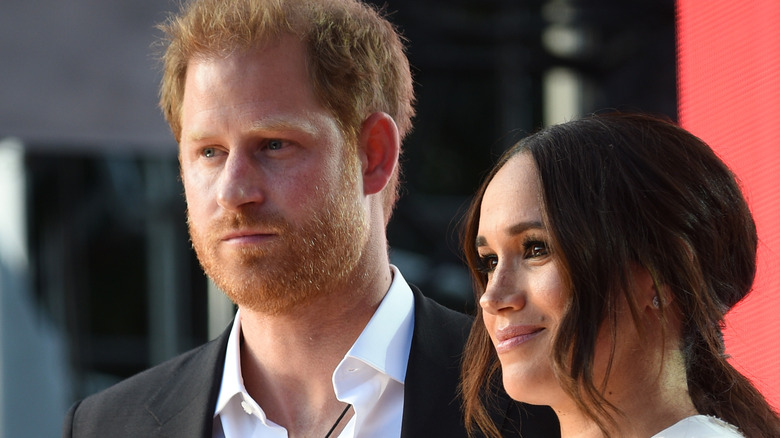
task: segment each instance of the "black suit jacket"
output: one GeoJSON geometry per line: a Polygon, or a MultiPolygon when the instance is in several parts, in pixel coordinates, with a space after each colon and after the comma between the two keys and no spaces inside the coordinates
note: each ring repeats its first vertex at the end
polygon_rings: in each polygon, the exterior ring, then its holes
{"type": "MultiPolygon", "coordinates": [[[[229,328],[219,338],[121,382],[74,405],[66,415],[62,437],[134,437],[211,437],[213,417],[221,381],[229,328]]],[[[413,288],[415,300],[415,321],[411,348],[404,389],[404,405],[401,438],[443,437],[466,437],[457,389],[461,355],[472,318],[442,307],[413,288]]],[[[523,438],[560,437],[557,420],[551,409],[517,404],[501,393],[499,407],[493,415],[505,436],[519,436],[513,429],[521,423],[523,438]]]]}

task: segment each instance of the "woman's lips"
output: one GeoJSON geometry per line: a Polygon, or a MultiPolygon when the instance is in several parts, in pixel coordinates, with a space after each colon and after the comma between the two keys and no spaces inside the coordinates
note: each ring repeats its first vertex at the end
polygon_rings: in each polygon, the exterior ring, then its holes
{"type": "Polygon", "coordinates": [[[501,354],[510,351],[518,346],[527,342],[539,335],[544,329],[544,327],[523,325],[513,325],[497,330],[496,335],[496,350],[498,354],[501,354]]]}

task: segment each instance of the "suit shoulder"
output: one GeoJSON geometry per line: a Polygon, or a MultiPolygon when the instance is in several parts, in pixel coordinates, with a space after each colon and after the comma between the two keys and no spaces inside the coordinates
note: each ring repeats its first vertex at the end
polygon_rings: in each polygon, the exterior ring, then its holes
{"type": "Polygon", "coordinates": [[[415,309],[416,319],[423,319],[429,322],[437,324],[450,329],[457,327],[462,328],[470,328],[473,321],[473,317],[464,313],[449,308],[422,294],[417,287],[412,286],[415,300],[415,309]]]}
{"type": "Polygon", "coordinates": [[[121,381],[102,391],[85,398],[82,404],[94,401],[107,402],[119,399],[126,403],[134,398],[145,399],[157,392],[164,385],[168,383],[173,379],[180,378],[194,362],[200,362],[204,360],[204,353],[217,341],[212,341],[188,351],[121,381]]]}
{"type": "Polygon", "coordinates": [[[215,399],[223,367],[226,335],[164,362],[119,382],[112,386],[75,403],[66,415],[63,427],[65,436],[99,436],[108,432],[116,436],[134,436],[129,431],[151,430],[167,420],[164,416],[169,415],[161,406],[171,406],[182,400],[191,400],[195,398],[215,399]]]}

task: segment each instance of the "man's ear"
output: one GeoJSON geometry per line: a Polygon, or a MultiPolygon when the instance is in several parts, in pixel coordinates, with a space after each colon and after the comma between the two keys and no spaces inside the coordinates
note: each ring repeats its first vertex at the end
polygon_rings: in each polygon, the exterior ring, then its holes
{"type": "Polygon", "coordinates": [[[372,114],[363,122],[359,137],[358,152],[361,160],[364,194],[368,195],[378,193],[383,190],[391,178],[398,163],[400,147],[400,138],[397,127],[393,119],[387,113],[377,112],[372,114]]]}

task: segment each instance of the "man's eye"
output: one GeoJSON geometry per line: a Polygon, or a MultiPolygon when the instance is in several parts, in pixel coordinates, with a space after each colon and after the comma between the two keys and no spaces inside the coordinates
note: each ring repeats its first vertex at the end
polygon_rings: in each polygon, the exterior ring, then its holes
{"type": "Polygon", "coordinates": [[[216,154],[216,150],[213,148],[204,148],[202,151],[202,155],[207,158],[210,158],[215,156],[216,154]]]}
{"type": "Polygon", "coordinates": [[[284,147],[283,141],[274,139],[275,140],[269,140],[267,144],[267,148],[270,150],[278,150],[284,147]]]}

